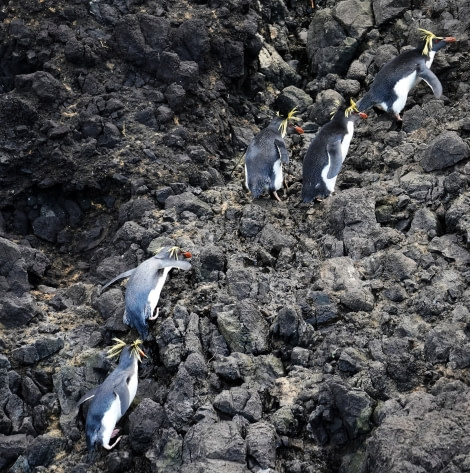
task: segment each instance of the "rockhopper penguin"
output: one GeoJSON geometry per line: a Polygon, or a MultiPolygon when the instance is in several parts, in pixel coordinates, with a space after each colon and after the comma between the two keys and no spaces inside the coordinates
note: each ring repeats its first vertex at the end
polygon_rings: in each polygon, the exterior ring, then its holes
{"type": "Polygon", "coordinates": [[[166,281],[169,271],[173,268],[178,268],[186,271],[190,269],[192,265],[184,258],[191,258],[191,253],[182,250],[176,247],[164,247],[158,250],[154,256],[141,263],[137,268],[122,273],[107,283],[101,290],[101,292],[111,284],[120,279],[130,277],[126,287],[125,300],[125,310],[123,318],[124,323],[136,329],[143,340],[147,338],[148,334],[147,319],[154,320],[158,317],[158,310],[157,306],[162,289],[166,281]]]}
{"type": "Polygon", "coordinates": [[[358,110],[363,113],[372,107],[377,107],[389,113],[393,113],[398,121],[402,120],[400,114],[404,107],[410,90],[422,79],[430,86],[434,94],[438,99],[442,94],[442,86],[438,78],[430,69],[436,52],[448,44],[456,41],[455,37],[437,37],[432,32],[422,29],[418,29],[422,34],[423,44],[418,48],[406,51],[394,58],[382,67],[375,77],[373,83],[368,91],[357,104],[358,110]]]}
{"type": "Polygon", "coordinates": [[[119,432],[115,430],[116,424],[127,411],[135,396],[138,384],[138,361],[141,361],[141,356],[146,356],[139,346],[143,341],[137,340],[129,346],[121,340],[115,338],[116,344],[108,352],[109,358],[120,354],[119,364],[107,377],[103,383],[85,394],[78,402],[77,406],[90,399],[91,400],[86,419],[86,440],[88,449],[91,454],[97,445],[101,445],[108,450],[112,449],[119,441],[121,436],[110,446],[110,440],[119,432]]]}
{"type": "MultiPolygon", "coordinates": [[[[283,175],[282,164],[286,164],[290,161],[286,145],[283,139],[287,132],[287,128],[291,121],[295,119],[294,115],[296,110],[295,108],[288,113],[287,118],[283,119],[278,115],[270,122],[268,126],[258,133],[251,142],[248,147],[245,156],[245,182],[246,186],[250,191],[254,199],[258,198],[265,192],[269,192],[272,197],[280,201],[277,191],[283,186],[283,175]]],[[[299,127],[294,127],[298,133],[303,133],[303,130],[299,127]]]]}
{"type": "Polygon", "coordinates": [[[342,107],[337,110],[332,119],[319,130],[310,144],[305,156],[303,163],[302,192],[302,201],[306,203],[328,197],[334,190],[337,176],[347,155],[350,143],[353,136],[355,122],[362,118],[367,118],[366,114],[358,111],[356,104],[351,99],[349,108],[342,107]]]}

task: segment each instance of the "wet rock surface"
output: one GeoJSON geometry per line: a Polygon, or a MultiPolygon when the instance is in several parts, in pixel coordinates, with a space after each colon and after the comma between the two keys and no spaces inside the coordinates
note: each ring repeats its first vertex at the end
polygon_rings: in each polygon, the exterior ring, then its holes
{"type": "Polygon", "coordinates": [[[245,473],[468,472],[470,335],[469,250],[470,233],[468,81],[469,9],[460,2],[362,0],[320,1],[96,1],[8,0],[0,10],[0,296],[0,471],[22,473],[45,471],[96,472],[210,472],[245,473]],[[419,41],[418,27],[458,39],[437,54],[431,67],[443,85],[443,96],[437,100],[423,81],[410,92],[401,123],[374,109],[357,127],[333,196],[312,205],[300,204],[302,159],[318,128],[327,122],[337,99],[361,98],[385,62],[419,41]],[[79,397],[103,381],[114,365],[105,355],[114,336],[132,342],[138,335],[122,322],[126,281],[117,282],[101,295],[100,288],[114,276],[133,268],[168,244],[192,253],[192,271],[171,270],[159,300],[159,317],[150,323],[135,401],[118,424],[123,439],[112,451],[101,449],[91,458],[85,444],[86,405],[77,410],[79,397]],[[284,170],[287,188],[279,191],[282,203],[263,197],[254,202],[244,188],[242,154],[255,134],[267,124],[277,109],[284,114],[296,106],[303,135],[289,131],[285,139],[291,160],[284,170]]]}

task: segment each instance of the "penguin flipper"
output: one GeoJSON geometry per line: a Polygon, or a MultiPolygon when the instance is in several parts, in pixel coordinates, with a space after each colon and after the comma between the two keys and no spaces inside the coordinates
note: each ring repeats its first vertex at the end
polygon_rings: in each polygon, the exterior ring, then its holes
{"type": "Polygon", "coordinates": [[[116,382],[114,386],[114,392],[116,396],[118,396],[120,402],[121,416],[126,412],[131,402],[130,398],[128,384],[130,379],[129,375],[124,377],[120,377],[116,382]]]}
{"type": "Polygon", "coordinates": [[[105,289],[116,281],[120,279],[126,278],[130,276],[135,272],[136,268],[134,268],[132,269],[127,271],[120,274],[107,283],[101,288],[100,293],[101,294],[105,289]]]}
{"type": "Polygon", "coordinates": [[[333,178],[339,174],[343,162],[341,146],[341,140],[337,139],[332,143],[328,143],[326,147],[329,160],[329,168],[327,176],[328,180],[329,179],[333,178]]]}
{"type": "Polygon", "coordinates": [[[284,140],[282,140],[278,138],[274,140],[275,145],[279,155],[282,163],[288,163],[289,161],[289,157],[287,149],[284,140]]]}
{"type": "Polygon", "coordinates": [[[156,264],[155,268],[158,272],[158,270],[166,268],[171,267],[182,269],[186,271],[190,269],[191,269],[192,265],[187,261],[183,261],[171,259],[163,259],[159,258],[157,259],[156,260],[156,264]]]}
{"type": "Polygon", "coordinates": [[[97,386],[89,391],[84,395],[83,395],[77,403],[77,407],[81,406],[80,405],[88,400],[93,398],[96,394],[100,386],[97,386]]]}
{"type": "Polygon", "coordinates": [[[431,88],[436,98],[440,98],[442,94],[443,90],[442,85],[437,77],[431,70],[424,66],[419,66],[417,69],[417,73],[418,77],[422,78],[431,88]]]}

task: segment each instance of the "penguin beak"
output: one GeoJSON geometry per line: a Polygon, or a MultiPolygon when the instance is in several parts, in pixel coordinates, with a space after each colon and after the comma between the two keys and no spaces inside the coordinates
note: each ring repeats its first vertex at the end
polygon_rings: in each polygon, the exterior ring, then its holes
{"type": "Polygon", "coordinates": [[[294,126],[294,130],[299,134],[303,134],[304,132],[304,130],[299,126],[294,126]]]}
{"type": "Polygon", "coordinates": [[[192,256],[192,254],[188,251],[186,251],[181,254],[186,258],[191,258],[192,256]]]}
{"type": "Polygon", "coordinates": [[[368,117],[368,115],[367,114],[363,112],[359,112],[359,116],[363,119],[367,119],[368,117]]]}
{"type": "Polygon", "coordinates": [[[144,357],[147,358],[148,358],[144,351],[143,350],[139,348],[138,351],[139,355],[144,357]]]}
{"type": "Polygon", "coordinates": [[[446,37],[445,36],[444,41],[448,43],[452,43],[457,41],[455,37],[446,37]]]}

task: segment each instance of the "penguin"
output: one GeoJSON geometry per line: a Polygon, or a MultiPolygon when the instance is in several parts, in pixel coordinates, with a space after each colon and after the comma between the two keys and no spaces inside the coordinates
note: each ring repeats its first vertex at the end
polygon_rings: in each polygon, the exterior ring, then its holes
{"type": "Polygon", "coordinates": [[[455,37],[437,37],[432,32],[419,28],[424,44],[417,48],[403,52],[383,66],[376,76],[369,90],[358,103],[357,107],[360,112],[364,112],[372,107],[376,107],[395,116],[398,121],[403,121],[399,113],[404,109],[409,92],[420,80],[424,80],[431,88],[436,98],[442,96],[442,86],[436,75],[430,70],[435,54],[445,46],[456,41],[455,37]]]}
{"type": "Polygon", "coordinates": [[[162,289],[166,281],[169,271],[173,268],[179,268],[186,271],[191,268],[191,264],[182,258],[192,258],[191,253],[182,250],[176,247],[164,247],[158,250],[154,256],[146,260],[135,268],[122,273],[103,286],[101,292],[117,280],[128,277],[130,278],[127,284],[125,296],[125,309],[123,317],[123,322],[131,327],[136,329],[143,340],[147,339],[148,333],[147,320],[155,320],[159,314],[158,303],[162,289]]]}
{"type": "Polygon", "coordinates": [[[355,123],[361,118],[367,118],[366,114],[358,111],[356,104],[351,99],[349,108],[342,107],[337,110],[332,119],[319,130],[310,144],[303,161],[302,196],[302,202],[306,203],[328,197],[334,190],[337,176],[347,155],[350,143],[353,136],[355,123]]]}
{"type": "MultiPolygon", "coordinates": [[[[281,201],[277,193],[283,184],[283,174],[282,165],[289,163],[289,157],[284,138],[287,132],[287,128],[295,118],[294,117],[296,109],[290,111],[284,120],[278,115],[270,122],[268,126],[258,133],[251,142],[248,147],[245,154],[245,185],[250,191],[254,199],[258,198],[265,192],[269,192],[272,198],[281,201]]],[[[298,133],[303,133],[303,130],[299,127],[294,127],[298,133]]]]}
{"type": "Polygon", "coordinates": [[[143,341],[137,340],[129,346],[121,340],[114,338],[115,344],[108,352],[108,357],[111,358],[120,354],[119,364],[107,377],[103,383],[85,394],[77,403],[77,408],[86,401],[91,399],[86,419],[86,441],[88,450],[91,454],[99,444],[109,451],[121,440],[119,436],[112,445],[110,441],[119,431],[114,429],[117,423],[127,411],[135,397],[138,384],[138,361],[141,361],[141,356],[146,356],[139,346],[143,341]]]}

